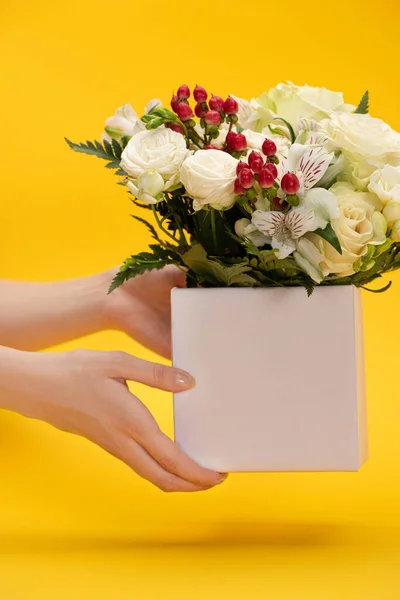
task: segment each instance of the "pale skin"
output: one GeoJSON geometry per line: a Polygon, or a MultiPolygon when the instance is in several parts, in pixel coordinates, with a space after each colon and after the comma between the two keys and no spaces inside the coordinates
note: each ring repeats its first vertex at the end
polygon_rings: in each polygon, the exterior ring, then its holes
{"type": "Polygon", "coordinates": [[[156,363],[151,363],[122,352],[77,351],[36,353],[35,351],[106,329],[121,330],[160,355],[170,359],[171,349],[170,292],[173,287],[184,287],[185,274],[172,266],[163,270],[150,273],[132,280],[108,296],[106,292],[116,270],[84,278],[56,283],[29,283],[0,280],[0,409],[10,410],[31,418],[40,419],[62,430],[85,437],[124,462],[138,474],[164,491],[190,492],[208,489],[223,482],[226,476],[201,467],[184,454],[173,441],[163,433],[146,407],[127,387],[126,381],[134,381],[166,391],[178,393],[195,386],[193,378],[186,372],[156,363]]]}

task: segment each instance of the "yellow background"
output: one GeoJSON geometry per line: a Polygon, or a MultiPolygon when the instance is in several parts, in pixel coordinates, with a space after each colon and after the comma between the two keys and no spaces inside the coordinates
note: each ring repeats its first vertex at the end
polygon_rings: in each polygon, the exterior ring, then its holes
{"type": "MultiPolygon", "coordinates": [[[[233,475],[218,489],[205,494],[166,496],[132,474],[129,469],[87,442],[56,431],[47,426],[4,414],[0,415],[0,599],[82,600],[213,599],[329,600],[338,598],[400,600],[400,410],[398,361],[400,274],[392,290],[382,296],[364,294],[371,459],[359,474],[289,474],[233,475]]],[[[251,97],[284,79],[343,90],[348,101],[356,104],[367,86],[371,90],[371,110],[400,130],[398,61],[400,8],[397,1],[338,0],[334,3],[282,1],[199,0],[195,2],[72,0],[67,2],[0,0],[0,140],[0,277],[41,280],[84,275],[110,267],[147,244],[146,234],[129,217],[130,205],[122,187],[100,161],[71,153],[62,139],[64,135],[75,141],[99,137],[104,121],[122,103],[131,102],[140,113],[148,99],[158,95],[165,103],[180,83],[201,84],[215,94],[251,97]]],[[[67,345],[103,349],[121,349],[154,359],[122,334],[104,333],[67,345]]],[[[171,401],[165,394],[143,389],[140,394],[167,431],[171,432],[171,401]]]]}

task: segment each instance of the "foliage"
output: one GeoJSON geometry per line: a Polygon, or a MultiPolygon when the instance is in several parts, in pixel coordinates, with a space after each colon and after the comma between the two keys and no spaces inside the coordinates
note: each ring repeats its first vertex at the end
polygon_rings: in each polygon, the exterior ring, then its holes
{"type": "Polygon", "coordinates": [[[369,91],[367,90],[363,95],[361,100],[355,111],[355,113],[360,114],[368,114],[369,110],[369,91]]]}

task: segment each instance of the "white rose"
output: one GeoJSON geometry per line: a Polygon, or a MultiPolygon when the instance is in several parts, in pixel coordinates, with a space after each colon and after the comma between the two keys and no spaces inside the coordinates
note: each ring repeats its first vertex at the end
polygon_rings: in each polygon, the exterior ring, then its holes
{"type": "Polygon", "coordinates": [[[108,142],[113,138],[118,140],[122,137],[131,137],[140,131],[144,130],[145,126],[136,113],[130,104],[125,104],[118,108],[114,116],[108,118],[105,123],[105,131],[102,137],[103,141],[105,138],[108,142]]]}
{"type": "Polygon", "coordinates": [[[376,194],[385,206],[390,202],[400,202],[400,166],[396,167],[389,165],[385,165],[383,169],[378,169],[372,173],[368,187],[369,191],[376,194]]]}
{"type": "Polygon", "coordinates": [[[382,168],[387,164],[395,166],[400,166],[400,134],[383,121],[379,119],[373,118],[368,115],[354,113],[350,114],[340,113],[334,113],[324,124],[327,134],[336,147],[341,148],[351,160],[360,167],[365,163],[370,169],[369,176],[375,168],[382,168]]]}
{"type": "MultiPolygon", "coordinates": [[[[326,265],[330,272],[345,276],[354,274],[353,264],[368,252],[368,244],[379,245],[386,241],[386,221],[382,214],[375,210],[375,199],[372,194],[355,191],[354,187],[347,183],[337,183],[329,189],[337,197],[340,213],[339,217],[331,222],[338,237],[342,250],[341,256],[329,243],[323,241],[323,253],[326,258],[326,265]]],[[[315,236],[310,236],[313,242],[315,236]]]]}
{"type": "MultiPolygon", "coordinates": [[[[172,189],[179,185],[179,173],[183,162],[190,154],[184,137],[168,128],[161,127],[154,130],[146,130],[139,133],[130,139],[122,154],[120,167],[128,173],[130,180],[130,190],[136,195],[135,189],[143,191],[143,195],[150,195],[156,201],[155,196],[164,191],[172,189]],[[164,184],[159,193],[153,195],[152,191],[159,188],[160,177],[156,177],[157,174],[162,177],[164,184]]],[[[140,198],[145,202],[149,202],[148,198],[140,198]]]]}
{"type": "Polygon", "coordinates": [[[243,129],[256,130],[258,119],[259,121],[259,116],[257,112],[253,107],[250,102],[246,100],[236,96],[230,95],[233,99],[237,101],[239,108],[237,115],[238,117],[238,126],[243,129]]]}
{"type": "Polygon", "coordinates": [[[235,202],[234,181],[236,177],[236,169],[238,161],[226,152],[210,149],[212,150],[200,150],[195,153],[186,159],[181,168],[180,175],[181,181],[189,195],[194,199],[193,206],[195,210],[199,210],[207,205],[219,210],[223,210],[231,208],[235,202]]]}
{"type": "Polygon", "coordinates": [[[271,88],[268,93],[264,93],[258,98],[251,101],[252,106],[258,113],[263,125],[270,123],[276,116],[281,117],[290,122],[296,128],[300,118],[313,119],[318,121],[325,118],[333,111],[347,111],[354,108],[344,104],[343,95],[341,92],[334,92],[324,88],[307,86],[309,85],[299,86],[290,83],[279,83],[275,88],[271,88]]]}

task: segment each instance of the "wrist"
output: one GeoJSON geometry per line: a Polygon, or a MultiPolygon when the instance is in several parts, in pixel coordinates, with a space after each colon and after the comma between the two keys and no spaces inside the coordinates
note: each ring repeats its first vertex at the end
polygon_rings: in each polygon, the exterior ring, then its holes
{"type": "Polygon", "coordinates": [[[32,361],[35,355],[33,353],[16,350],[11,348],[0,346],[0,409],[4,409],[22,413],[25,412],[24,401],[28,391],[33,386],[32,374],[34,371],[32,361]]]}

